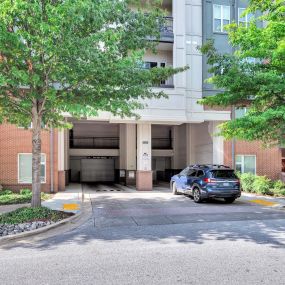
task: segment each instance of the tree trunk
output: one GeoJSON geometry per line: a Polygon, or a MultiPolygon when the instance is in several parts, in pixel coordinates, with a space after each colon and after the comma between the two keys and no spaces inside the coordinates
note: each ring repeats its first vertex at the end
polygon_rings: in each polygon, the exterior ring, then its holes
{"type": "Polygon", "coordinates": [[[31,206],[34,207],[40,207],[41,205],[41,117],[38,113],[38,109],[37,106],[34,106],[32,112],[33,117],[32,124],[33,124],[32,129],[32,199],[31,206]]]}

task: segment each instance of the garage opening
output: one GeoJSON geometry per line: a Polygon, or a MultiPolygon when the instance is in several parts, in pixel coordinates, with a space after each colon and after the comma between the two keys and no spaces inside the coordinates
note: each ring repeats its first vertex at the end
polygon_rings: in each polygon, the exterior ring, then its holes
{"type": "Polygon", "coordinates": [[[101,183],[111,183],[115,182],[115,162],[116,158],[112,157],[70,157],[70,165],[71,171],[70,176],[71,182],[96,183],[100,182],[101,183]]]}

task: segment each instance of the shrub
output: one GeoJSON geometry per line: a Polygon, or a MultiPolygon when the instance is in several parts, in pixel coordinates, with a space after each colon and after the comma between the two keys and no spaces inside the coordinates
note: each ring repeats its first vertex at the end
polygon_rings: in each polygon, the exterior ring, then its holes
{"type": "Polygon", "coordinates": [[[285,184],[280,180],[278,180],[274,182],[273,185],[273,191],[274,195],[279,196],[284,196],[285,194],[285,184]]]}
{"type": "Polygon", "coordinates": [[[256,176],[254,174],[250,173],[244,173],[240,175],[240,179],[243,191],[248,192],[254,192],[253,184],[255,180],[256,176]]]}
{"type": "Polygon", "coordinates": [[[262,194],[268,194],[268,195],[272,194],[271,187],[272,184],[270,179],[265,176],[256,176],[254,181],[253,184],[253,190],[255,193],[262,194]]]}
{"type": "Polygon", "coordinates": [[[13,194],[14,193],[10,190],[4,190],[0,191],[0,193],[1,197],[3,195],[4,196],[13,194]]]}
{"type": "Polygon", "coordinates": [[[21,189],[20,192],[21,195],[32,195],[32,191],[29,189],[21,189]]]}
{"type": "Polygon", "coordinates": [[[52,210],[45,207],[32,208],[24,207],[11,212],[0,215],[0,224],[15,224],[28,222],[37,221],[44,221],[51,220],[55,222],[68,217],[72,215],[71,213],[67,213],[59,211],[52,210]]]}

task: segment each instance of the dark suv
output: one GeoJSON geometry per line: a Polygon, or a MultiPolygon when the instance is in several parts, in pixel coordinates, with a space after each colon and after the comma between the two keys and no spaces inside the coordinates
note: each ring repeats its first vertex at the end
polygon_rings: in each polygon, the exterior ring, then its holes
{"type": "Polygon", "coordinates": [[[170,185],[174,195],[181,193],[188,194],[194,197],[194,202],[199,203],[206,199],[213,198],[224,198],[227,203],[233,203],[235,199],[241,196],[240,182],[233,169],[223,165],[190,165],[179,173],[171,178],[170,185]]]}

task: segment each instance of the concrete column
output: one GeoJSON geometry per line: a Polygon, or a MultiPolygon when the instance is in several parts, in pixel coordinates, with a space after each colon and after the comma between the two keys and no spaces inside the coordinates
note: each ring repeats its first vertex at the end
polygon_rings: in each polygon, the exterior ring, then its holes
{"type": "Polygon", "coordinates": [[[152,147],[151,138],[152,140],[151,133],[151,124],[145,123],[143,124],[138,124],[137,127],[137,165],[136,186],[138,191],[147,191],[152,190],[153,185],[152,172],[152,147]]]}
{"type": "Polygon", "coordinates": [[[213,145],[213,164],[224,164],[224,140],[222,136],[217,136],[217,132],[218,134],[220,130],[219,129],[220,122],[218,122],[214,121],[216,122],[211,122],[212,127],[213,145]]]}
{"type": "Polygon", "coordinates": [[[135,177],[136,169],[136,124],[121,124],[120,127],[120,179],[119,177],[120,182],[122,182],[126,185],[135,185],[136,181],[135,177]]]}
{"type": "Polygon", "coordinates": [[[186,164],[186,126],[184,123],[183,125],[175,126],[173,128],[173,143],[174,155],[172,161],[172,169],[176,172],[181,169],[185,168],[186,164]]]}
{"type": "Polygon", "coordinates": [[[66,182],[66,167],[65,162],[66,164],[66,149],[65,130],[58,130],[58,189],[59,191],[63,191],[65,190],[66,182]]]}
{"type": "Polygon", "coordinates": [[[196,163],[195,146],[195,137],[196,139],[195,132],[195,125],[193,124],[186,124],[186,159],[187,165],[195,164],[196,163]]]}

